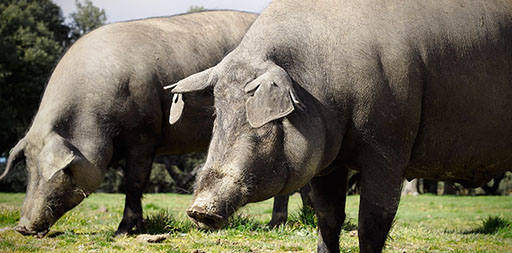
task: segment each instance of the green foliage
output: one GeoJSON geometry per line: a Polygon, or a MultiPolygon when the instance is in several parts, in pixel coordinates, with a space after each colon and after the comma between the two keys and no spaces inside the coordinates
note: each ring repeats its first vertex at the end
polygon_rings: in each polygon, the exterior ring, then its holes
{"type": "MultiPolygon", "coordinates": [[[[205,158],[205,153],[191,153],[187,154],[172,156],[166,156],[178,164],[170,165],[170,168],[166,168],[166,165],[162,163],[153,163],[149,181],[144,191],[146,193],[160,193],[164,192],[193,193],[193,188],[194,176],[192,174],[193,170],[203,163],[205,158]],[[168,169],[173,170],[173,177],[169,174],[168,169]],[[189,182],[183,182],[187,180],[189,182]]],[[[98,189],[97,192],[114,193],[124,192],[123,168],[126,162],[122,161],[113,168],[108,168],[103,182],[98,189]]],[[[0,181],[0,191],[2,190],[0,181]]]]}
{"type": "Polygon", "coordinates": [[[204,162],[206,158],[206,153],[199,153],[195,152],[197,153],[191,153],[179,155],[178,154],[177,159],[180,161],[183,168],[181,168],[184,172],[188,173],[190,172],[198,166],[204,163],[204,162]]]}
{"type": "MultiPolygon", "coordinates": [[[[4,179],[0,181],[0,192],[24,192],[26,188],[27,184],[27,173],[25,167],[23,163],[20,163],[13,167],[9,173],[4,179]]],[[[3,171],[5,168],[5,164],[4,164],[0,166],[0,170],[3,171]]]]}
{"type": "Polygon", "coordinates": [[[203,6],[197,5],[192,5],[188,8],[190,9],[186,12],[190,13],[194,12],[198,12],[206,10],[203,6]]]}
{"type": "Polygon", "coordinates": [[[98,192],[113,193],[122,192],[124,187],[123,182],[123,173],[122,169],[118,168],[109,168],[107,171],[103,182],[97,190],[98,192]]]}
{"type": "Polygon", "coordinates": [[[169,211],[165,210],[161,210],[155,213],[151,213],[144,218],[144,233],[151,234],[176,233],[174,232],[185,233],[189,232],[192,228],[192,223],[188,220],[179,220],[174,217],[169,211]]]}
{"type": "Polygon", "coordinates": [[[303,206],[296,212],[291,214],[289,219],[287,223],[295,227],[298,226],[317,227],[317,220],[315,214],[314,209],[309,206],[303,206]]]}
{"type": "Polygon", "coordinates": [[[195,175],[200,167],[204,163],[205,157],[205,153],[187,153],[189,154],[175,155],[168,155],[158,156],[155,160],[159,164],[154,164],[149,187],[146,188],[145,192],[162,192],[193,193],[193,186],[195,175]]]}
{"type": "Polygon", "coordinates": [[[20,214],[21,213],[17,210],[0,209],[0,226],[13,226],[18,222],[20,214]]]}
{"type": "Polygon", "coordinates": [[[470,233],[493,234],[499,234],[506,238],[512,238],[512,221],[507,220],[503,218],[496,216],[490,216],[483,220],[482,225],[482,226],[476,229],[469,232],[470,233]]]}
{"type": "Polygon", "coordinates": [[[69,28],[64,23],[60,8],[49,0],[3,0],[0,4],[0,109],[0,145],[0,155],[7,152],[25,132],[37,108],[43,90],[53,68],[63,52],[63,46],[67,44],[69,28]]]}
{"type": "Polygon", "coordinates": [[[175,184],[174,180],[171,177],[163,164],[153,163],[152,168],[149,184],[146,188],[145,192],[157,193],[166,192],[174,192],[175,190],[174,188],[175,184]]]}
{"type": "MultiPolygon", "coordinates": [[[[292,213],[289,218],[286,225],[295,228],[307,227],[310,228],[317,228],[318,222],[313,208],[309,206],[301,206],[301,208],[292,213]]],[[[348,231],[352,231],[357,230],[358,226],[353,221],[353,220],[347,217],[341,229],[348,231]]]]}
{"type": "MultiPolygon", "coordinates": [[[[149,182],[145,189],[145,193],[174,192],[174,188],[175,184],[174,180],[169,175],[163,164],[153,163],[149,182]]],[[[120,193],[124,192],[124,173],[122,167],[119,166],[115,168],[109,168],[106,173],[105,177],[101,185],[97,190],[98,192],[111,193],[120,193]]]]}
{"type": "Polygon", "coordinates": [[[105,24],[107,19],[106,14],[104,9],[101,9],[93,5],[93,3],[89,0],[84,0],[83,3],[79,0],[75,0],[77,11],[71,14],[72,23],[70,24],[71,30],[71,39],[75,40],[87,33],[105,24]]]}
{"type": "Polygon", "coordinates": [[[229,218],[228,222],[225,228],[228,229],[232,229],[240,231],[255,231],[268,230],[268,227],[263,223],[257,221],[245,214],[241,214],[237,213],[235,214],[229,218]]]}

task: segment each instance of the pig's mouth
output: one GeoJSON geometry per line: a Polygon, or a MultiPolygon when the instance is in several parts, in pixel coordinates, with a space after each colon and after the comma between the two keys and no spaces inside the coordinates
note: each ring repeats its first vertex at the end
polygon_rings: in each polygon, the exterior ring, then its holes
{"type": "Polygon", "coordinates": [[[211,230],[216,230],[220,229],[227,223],[227,219],[222,216],[217,214],[209,213],[200,210],[196,210],[191,208],[191,209],[187,210],[187,212],[188,216],[192,219],[195,224],[201,228],[211,230]]]}
{"type": "Polygon", "coordinates": [[[14,230],[25,236],[30,236],[28,235],[34,236],[40,238],[44,237],[49,231],[49,228],[37,231],[35,230],[30,230],[23,226],[19,225],[15,227],[14,230]]]}

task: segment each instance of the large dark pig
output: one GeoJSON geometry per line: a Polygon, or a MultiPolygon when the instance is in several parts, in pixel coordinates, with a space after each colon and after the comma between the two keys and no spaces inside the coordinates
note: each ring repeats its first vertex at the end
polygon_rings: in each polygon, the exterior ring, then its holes
{"type": "Polygon", "coordinates": [[[140,230],[142,223],[141,195],[149,177],[154,154],[172,154],[206,150],[210,138],[212,118],[212,91],[185,96],[185,116],[172,127],[168,123],[171,98],[161,87],[216,64],[239,43],[242,37],[255,18],[255,14],[230,11],[208,11],[198,13],[117,23],[104,26],[82,37],[67,51],[55,69],[44,93],[39,109],[27,134],[11,151],[4,175],[18,162],[24,160],[29,174],[29,181],[19,223],[15,229],[22,234],[44,235],[63,214],[78,204],[98,187],[102,181],[108,165],[114,160],[122,159],[126,161],[125,172],[126,198],[123,218],[116,232],[120,234],[131,232],[134,227],[140,230]]]}
{"type": "Polygon", "coordinates": [[[361,252],[381,252],[398,206],[403,177],[456,181],[479,186],[512,166],[512,1],[496,0],[344,0],[340,1],[328,0],[313,1],[275,0],[257,19],[237,48],[214,67],[178,82],[175,93],[185,93],[214,87],[215,122],[207,159],[198,179],[194,203],[187,212],[199,225],[217,229],[240,206],[290,192],[311,181],[311,192],[319,226],[318,252],[339,252],[339,234],[345,215],[347,167],[361,172],[361,190],[358,233],[361,252]]]}

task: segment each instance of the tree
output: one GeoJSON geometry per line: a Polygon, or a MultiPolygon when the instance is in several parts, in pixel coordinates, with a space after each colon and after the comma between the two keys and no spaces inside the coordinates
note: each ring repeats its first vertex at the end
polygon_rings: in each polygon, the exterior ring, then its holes
{"type": "Polygon", "coordinates": [[[63,48],[68,42],[69,29],[65,24],[60,8],[49,0],[3,0],[0,4],[0,123],[0,156],[5,154],[25,132],[38,106],[42,92],[53,68],[63,52],[63,48]]]}
{"type": "MultiPolygon", "coordinates": [[[[68,44],[69,29],[65,24],[60,8],[49,0],[3,0],[0,4],[0,144],[0,157],[7,155],[8,151],[25,133],[36,111],[43,91],[49,76],[64,50],[64,46],[68,44]]],[[[17,166],[0,184],[0,191],[21,191],[25,189],[26,181],[26,174],[23,166],[17,166]]],[[[4,167],[1,163],[0,168],[3,172],[4,167]]]]}
{"type": "Polygon", "coordinates": [[[206,10],[203,6],[199,6],[194,5],[190,6],[188,11],[186,12],[190,13],[194,12],[198,12],[206,10]]]}
{"type": "Polygon", "coordinates": [[[71,29],[71,39],[74,41],[83,35],[105,24],[106,20],[106,14],[104,9],[101,9],[93,5],[93,4],[90,0],[86,0],[82,3],[80,0],[75,0],[77,11],[70,15],[72,20],[70,25],[71,29]]]}

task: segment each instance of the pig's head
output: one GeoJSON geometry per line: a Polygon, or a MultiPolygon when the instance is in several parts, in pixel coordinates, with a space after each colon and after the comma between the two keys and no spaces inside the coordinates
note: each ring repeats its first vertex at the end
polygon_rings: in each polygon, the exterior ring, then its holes
{"type": "Polygon", "coordinates": [[[45,235],[53,224],[66,212],[78,204],[97,188],[104,174],[89,162],[76,147],[56,133],[52,133],[43,138],[33,142],[31,137],[25,137],[11,150],[6,168],[0,179],[6,175],[10,168],[20,161],[25,160],[29,176],[26,195],[21,212],[21,218],[15,230],[24,235],[35,235],[40,237],[45,235]]]}
{"type": "Polygon", "coordinates": [[[207,159],[197,178],[194,203],[186,213],[201,227],[215,229],[221,228],[229,216],[240,207],[250,202],[262,201],[277,195],[288,193],[304,185],[316,174],[322,159],[325,142],[325,125],[311,96],[294,83],[285,70],[272,62],[263,62],[259,64],[250,64],[228,61],[194,75],[177,83],[173,93],[184,93],[197,91],[213,86],[214,90],[215,121],[207,159]]]}

